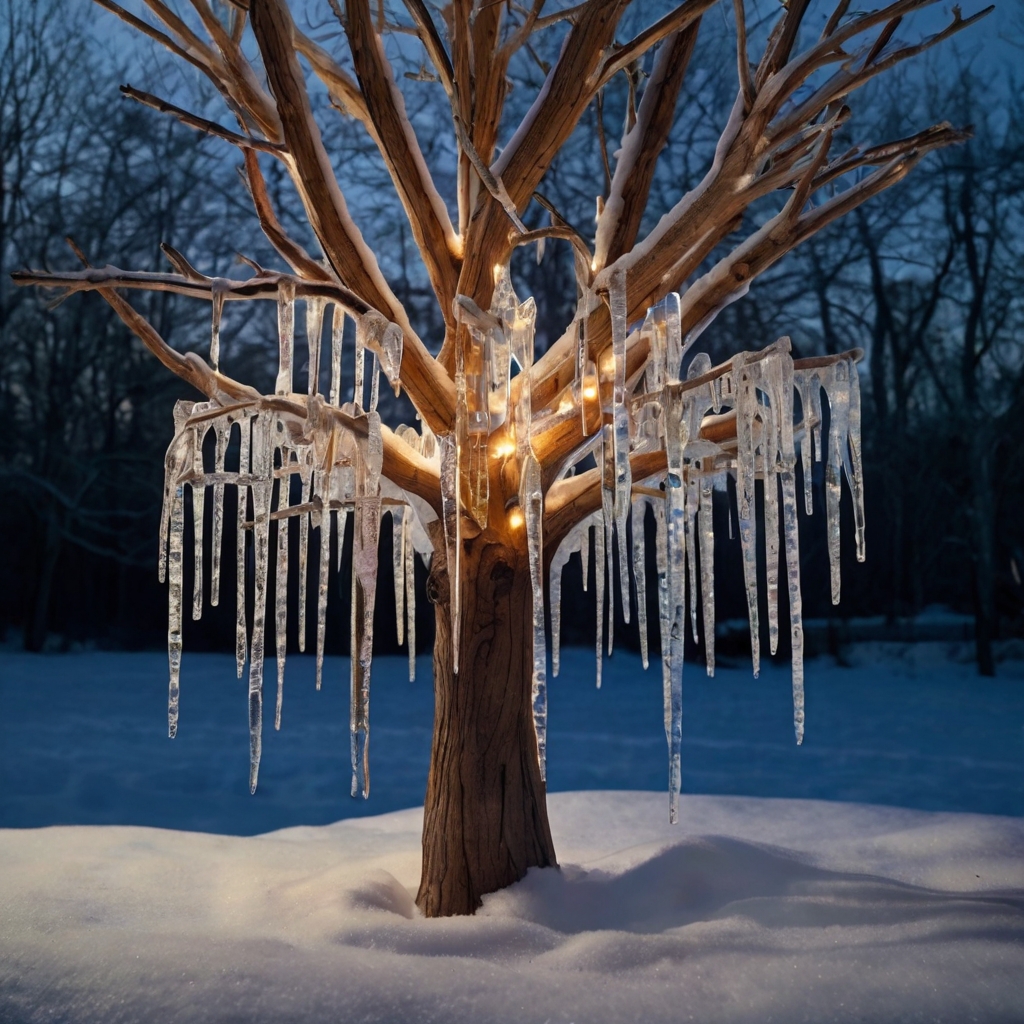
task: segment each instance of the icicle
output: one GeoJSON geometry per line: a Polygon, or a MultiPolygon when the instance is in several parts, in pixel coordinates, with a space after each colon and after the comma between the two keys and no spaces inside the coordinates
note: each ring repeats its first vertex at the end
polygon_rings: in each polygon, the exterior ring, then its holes
{"type": "Polygon", "coordinates": [[[695,464],[690,463],[685,489],[685,542],[687,554],[687,572],[689,583],[689,603],[691,634],[694,644],[699,642],[697,619],[698,597],[697,566],[696,521],[699,504],[699,496],[700,480],[697,474],[695,464]]]}
{"type": "Polygon", "coordinates": [[[750,630],[753,671],[755,678],[760,674],[758,598],[756,563],[755,453],[754,422],[757,415],[756,393],[749,368],[745,363],[745,354],[741,353],[733,359],[733,371],[737,394],[737,509],[750,630]]]}
{"type": "Polygon", "coordinates": [[[395,612],[397,636],[397,644],[403,645],[405,637],[405,610],[404,606],[405,582],[403,539],[405,506],[399,505],[394,505],[389,508],[392,521],[392,553],[393,585],[395,601],[395,612]]]}
{"type": "Polygon", "coordinates": [[[319,379],[321,346],[325,300],[315,296],[311,296],[306,299],[306,326],[308,353],[308,380],[307,389],[309,395],[317,394],[319,390],[319,379]]]}
{"type": "Polygon", "coordinates": [[[352,664],[351,716],[352,762],[352,795],[368,798],[370,786],[368,757],[370,684],[372,667],[373,625],[377,579],[377,557],[382,504],[379,483],[383,459],[383,448],[379,414],[371,410],[367,415],[368,435],[356,439],[359,455],[356,471],[357,490],[353,542],[353,578],[358,581],[359,601],[353,600],[353,615],[356,621],[355,634],[358,638],[358,650],[352,649],[350,653],[352,664]],[[355,610],[361,602],[361,616],[355,610]]]}
{"type": "Polygon", "coordinates": [[[626,549],[626,521],[630,511],[632,479],[629,457],[630,449],[630,421],[626,389],[626,350],[627,316],[626,276],[624,270],[617,269],[612,273],[609,285],[609,303],[611,318],[614,370],[612,415],[613,419],[614,485],[613,505],[615,529],[618,539],[618,553],[620,589],[624,621],[630,623],[629,561],[626,549]]]}
{"type": "Polygon", "coordinates": [[[829,403],[830,420],[826,469],[826,510],[828,549],[830,566],[832,603],[836,606],[840,602],[841,584],[840,545],[841,540],[840,511],[841,489],[841,476],[844,459],[843,448],[847,445],[849,414],[849,380],[850,364],[837,362],[822,373],[822,380],[829,403]]]}
{"type": "Polygon", "coordinates": [[[182,577],[184,517],[183,484],[174,484],[170,513],[168,565],[169,586],[168,591],[168,650],[169,672],[168,707],[168,734],[171,739],[176,736],[179,710],[180,669],[182,652],[182,577]]]}
{"type": "Polygon", "coordinates": [[[607,617],[606,631],[607,637],[607,652],[610,657],[613,652],[614,639],[615,575],[613,538],[615,525],[614,512],[614,427],[610,424],[605,424],[602,431],[602,480],[604,485],[602,493],[602,513],[603,547],[605,555],[605,576],[608,592],[607,617]]]}
{"type": "MultiPolygon", "coordinates": [[[[762,438],[763,485],[765,536],[767,601],[769,633],[769,648],[772,655],[777,652],[779,636],[779,558],[780,550],[778,488],[776,473],[776,432],[778,428],[777,417],[786,414],[786,410],[774,408],[778,388],[771,388],[772,408],[761,406],[761,416],[763,425],[762,438]]],[[[763,368],[771,373],[778,362],[774,357],[763,360],[763,368]]]]}
{"type": "Polygon", "coordinates": [[[321,514],[319,528],[319,538],[320,542],[317,614],[316,658],[316,690],[321,690],[325,640],[327,602],[329,589],[331,513],[326,507],[321,514]]]}
{"type": "Polygon", "coordinates": [[[798,389],[801,399],[803,432],[800,443],[804,490],[805,511],[807,515],[813,514],[813,472],[812,468],[813,452],[813,431],[816,426],[812,421],[812,389],[818,393],[819,385],[815,372],[811,371],[806,375],[800,374],[797,380],[798,389]]]}
{"type": "Polygon", "coordinates": [[[361,410],[364,406],[365,350],[365,336],[367,329],[367,317],[361,317],[356,323],[353,394],[353,400],[357,408],[361,410]]]}
{"type": "Polygon", "coordinates": [[[526,458],[532,451],[531,435],[532,431],[532,397],[530,371],[533,365],[536,304],[532,297],[517,308],[515,321],[512,331],[512,354],[522,371],[519,376],[520,386],[517,405],[515,411],[515,421],[517,456],[521,471],[526,458]]]}
{"type": "Polygon", "coordinates": [[[532,594],[533,653],[532,692],[533,717],[537,740],[541,779],[546,779],[547,681],[543,572],[543,545],[542,526],[544,505],[539,464],[531,452],[527,457],[521,476],[519,499],[524,512],[532,594]]]}
{"type": "Polygon", "coordinates": [[[666,512],[672,488],[667,488],[666,500],[652,503],[655,515],[659,605],[659,615],[661,634],[664,725],[669,753],[669,823],[678,822],[678,808],[681,785],[681,680],[682,616],[673,613],[673,574],[672,553],[674,541],[670,536],[671,528],[666,512]]]}
{"type": "Polygon", "coordinates": [[[486,527],[488,514],[489,480],[487,461],[487,439],[490,423],[487,345],[484,334],[475,327],[463,328],[465,340],[458,348],[456,359],[456,437],[460,488],[459,499],[461,511],[468,515],[482,528],[486,527]]]}
{"type": "Polygon", "coordinates": [[[507,265],[497,268],[490,312],[497,322],[484,333],[488,379],[488,398],[489,430],[493,432],[503,426],[507,420],[510,391],[511,348],[515,343],[514,335],[519,314],[518,302],[512,287],[507,265]]]}
{"type": "Polygon", "coordinates": [[[684,353],[684,345],[681,333],[680,297],[678,293],[672,292],[665,298],[665,370],[667,382],[671,383],[678,382],[680,378],[682,358],[684,353]]]}
{"type": "Polygon", "coordinates": [[[800,573],[798,523],[795,466],[796,458],[793,431],[793,409],[794,379],[792,358],[786,353],[780,363],[779,374],[774,383],[779,393],[780,415],[779,429],[780,475],[782,494],[782,517],[791,629],[791,656],[794,726],[797,745],[802,743],[804,732],[804,646],[800,573]]]}
{"type": "Polygon", "coordinates": [[[167,577],[167,552],[174,494],[178,480],[183,475],[187,463],[192,457],[191,432],[184,429],[184,424],[193,411],[195,403],[179,400],[173,409],[174,434],[165,454],[165,467],[162,504],[160,519],[158,553],[158,578],[161,583],[165,582],[167,577]]]}
{"type": "Polygon", "coordinates": [[[262,742],[262,695],[264,671],[265,629],[269,551],[270,508],[272,495],[273,445],[271,434],[272,415],[262,411],[255,419],[252,438],[254,483],[252,487],[254,512],[253,529],[255,572],[254,610],[249,672],[250,780],[250,791],[254,794],[257,784],[262,742]]]}
{"type": "MultiPolygon", "coordinates": [[[[298,646],[300,652],[305,652],[307,628],[306,615],[308,580],[308,560],[309,512],[303,512],[299,517],[299,569],[298,592],[298,646]]],[[[300,501],[307,506],[311,501],[312,476],[308,466],[300,467],[300,482],[302,489],[300,501]]]]}
{"type": "MultiPolygon", "coordinates": [[[[192,612],[193,621],[201,620],[203,605],[203,561],[205,488],[201,473],[191,483],[193,518],[194,578],[192,612]]],[[[202,445],[197,432],[197,446],[202,445]]],[[[199,453],[201,459],[201,449],[199,453]]]]}
{"type": "Polygon", "coordinates": [[[211,284],[211,329],[210,364],[214,371],[219,371],[220,347],[220,335],[223,309],[226,292],[230,284],[227,280],[220,278],[214,278],[211,284]]]}
{"type": "Polygon", "coordinates": [[[415,583],[415,552],[412,536],[414,514],[410,511],[409,515],[402,518],[402,538],[401,538],[404,581],[406,620],[406,636],[409,664],[409,682],[415,681],[416,658],[416,606],[415,583]]]}
{"type": "Polygon", "coordinates": [[[378,356],[374,353],[372,361],[370,402],[369,403],[369,410],[376,412],[379,400],[379,386],[380,368],[378,356]]]}
{"type": "Polygon", "coordinates": [[[444,531],[452,624],[453,672],[458,674],[460,627],[460,539],[458,494],[459,488],[457,447],[451,434],[437,438],[440,449],[440,475],[443,531],[444,531]]]}
{"type": "MultiPolygon", "coordinates": [[[[225,486],[223,482],[216,482],[213,488],[213,522],[211,552],[211,591],[210,602],[213,607],[219,606],[220,588],[220,575],[222,552],[224,513],[224,492],[225,486]]],[[[215,435],[215,473],[222,478],[225,473],[225,461],[232,422],[230,418],[216,420],[214,431],[215,435]]]]}
{"type": "Polygon", "coordinates": [[[400,373],[404,342],[404,336],[400,327],[393,323],[388,323],[382,338],[381,367],[396,396],[398,396],[401,390],[400,373]]]}
{"type": "Polygon", "coordinates": [[[344,544],[349,514],[349,508],[341,508],[336,511],[336,528],[337,544],[336,569],[340,573],[342,568],[344,544]]]}
{"type": "Polygon", "coordinates": [[[330,404],[334,406],[341,406],[341,367],[345,317],[344,309],[339,305],[333,305],[332,326],[331,375],[330,404]]]}
{"type": "Polygon", "coordinates": [[[278,491],[278,512],[286,513],[277,522],[277,557],[275,577],[275,649],[277,665],[277,689],[274,724],[276,730],[280,730],[287,643],[287,603],[289,520],[287,513],[290,503],[291,464],[289,451],[283,449],[281,453],[282,469],[278,491]]]}
{"type": "Polygon", "coordinates": [[[279,352],[279,368],[274,392],[280,395],[286,395],[292,393],[292,376],[294,341],[294,305],[295,289],[294,282],[289,279],[282,279],[279,284],[278,302],[279,352]]]}
{"type": "Polygon", "coordinates": [[[700,563],[706,669],[709,677],[713,677],[715,669],[715,615],[714,592],[714,545],[713,522],[713,485],[710,477],[706,476],[701,479],[700,502],[698,516],[700,539],[700,563]]]}
{"type": "Polygon", "coordinates": [[[606,534],[606,527],[604,517],[594,522],[594,541],[595,545],[594,556],[596,603],[597,610],[596,643],[596,688],[600,690],[602,682],[603,656],[603,635],[605,608],[606,554],[605,550],[606,534]]]}
{"type": "MultiPolygon", "coordinates": [[[[236,667],[238,679],[242,678],[248,647],[246,615],[246,528],[249,487],[239,481],[237,487],[236,552],[236,667]]],[[[250,454],[252,426],[252,419],[244,413],[239,421],[240,437],[239,477],[250,473],[250,454]]]]}
{"type": "Polygon", "coordinates": [[[632,499],[632,538],[633,572],[636,587],[638,628],[640,639],[642,663],[645,670],[649,667],[649,647],[646,590],[646,555],[645,516],[647,500],[646,496],[640,495],[632,499]]]}
{"type": "Polygon", "coordinates": [[[865,520],[861,442],[861,409],[859,375],[855,364],[851,362],[849,366],[849,399],[848,422],[850,464],[847,468],[848,478],[852,493],[855,525],[856,557],[859,562],[864,562],[866,557],[865,542],[865,520]]]}
{"type": "Polygon", "coordinates": [[[549,600],[551,623],[552,663],[552,676],[557,677],[560,670],[560,630],[562,574],[566,563],[573,552],[581,549],[581,536],[584,536],[587,528],[584,524],[579,524],[567,534],[553,556],[549,569],[549,600]]]}

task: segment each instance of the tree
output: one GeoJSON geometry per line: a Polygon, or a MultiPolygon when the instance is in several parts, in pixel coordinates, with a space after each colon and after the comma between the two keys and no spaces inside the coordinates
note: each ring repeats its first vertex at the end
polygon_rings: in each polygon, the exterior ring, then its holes
{"type": "MultiPolygon", "coordinates": [[[[679,714],[687,571],[696,596],[696,536],[702,537],[701,596],[706,636],[713,636],[712,568],[707,544],[713,483],[735,472],[755,666],[758,658],[756,479],[764,480],[769,636],[777,644],[780,558],[790,602],[796,738],[803,728],[795,482],[794,392],[801,394],[804,463],[825,451],[833,600],[839,596],[838,519],[841,474],[845,468],[860,509],[859,406],[854,353],[794,363],[786,340],[715,367],[698,355],[681,380],[683,356],[707,323],[796,245],[902,178],[926,153],[966,137],[947,124],[834,156],[833,141],[851,132],[848,96],[879,74],[970,24],[958,12],[945,31],[916,44],[896,40],[901,21],[930,0],[899,0],[878,11],[850,16],[842,0],[817,34],[806,24],[810,0],[791,0],[764,37],[761,59],[751,64],[744,3],[734,3],[738,92],[708,173],[639,241],[642,220],[702,19],[714,0],[686,0],[644,28],[627,0],[592,0],[558,11],[460,0],[442,9],[442,29],[422,0],[407,0],[401,22],[367,0],[330,3],[348,43],[348,67],[297,26],[284,0],[235,0],[224,9],[192,0],[193,23],[160,0],[146,0],[158,24],[145,23],[110,0],[97,1],[208,77],[238,123],[231,129],[135,88],[126,95],[239,147],[260,225],[288,268],[234,281],[202,275],[177,250],[166,249],[174,274],[104,269],[16,275],[19,283],[99,292],[160,360],[207,398],[177,406],[175,438],[168,452],[162,556],[170,582],[171,733],[176,729],[180,651],[184,485],[191,485],[198,529],[206,487],[215,493],[212,590],[216,591],[224,485],[238,486],[238,522],[253,529],[256,602],[250,634],[239,602],[239,672],[248,646],[253,787],[260,755],[264,628],[271,519],[277,522],[277,565],[287,568],[288,518],[299,517],[301,553],[310,523],[321,530],[321,620],[330,518],[354,515],[352,693],[354,791],[367,792],[368,698],[378,531],[383,507],[403,518],[405,568],[414,548],[432,551],[429,591],[436,610],[434,741],[426,796],[420,907],[429,915],[473,912],[482,896],[556,860],[544,805],[545,679],[544,568],[552,568],[552,633],[557,643],[557,571],[573,549],[585,557],[592,524],[599,592],[616,577],[628,605],[630,564],[626,526],[631,507],[652,505],[659,524],[659,587],[671,793],[678,793],[679,714]],[[364,126],[392,177],[443,321],[444,339],[433,357],[364,241],[342,193],[313,110],[301,56],[337,107],[364,126]],[[622,82],[624,134],[599,203],[593,247],[537,190],[590,107],[622,82]],[[551,238],[571,243],[577,283],[576,315],[555,344],[534,360],[535,307],[515,297],[507,266],[515,248],[551,238]],[[275,395],[263,395],[219,371],[217,331],[225,299],[278,302],[280,363],[275,395]],[[436,79],[450,104],[454,219],[427,165],[384,44],[390,32],[397,62],[413,40],[423,55],[420,77],[436,79]],[[214,326],[210,361],[174,351],[120,293],[129,288],[164,290],[211,300],[214,326]],[[270,158],[287,169],[323,258],[319,260],[281,227],[260,163],[270,158]],[[527,113],[508,135],[503,120],[510,68],[535,57],[544,39],[561,44],[527,113]],[[377,365],[416,407],[423,431],[383,427],[376,409],[377,365]],[[294,299],[305,299],[310,372],[306,395],[293,391],[294,299]],[[344,313],[356,321],[356,384],[353,403],[339,401],[344,313]],[[334,304],[330,402],[319,393],[323,303],[334,304]],[[521,218],[535,200],[549,212],[550,225],[528,230],[521,218]],[[237,472],[224,462],[233,436],[242,447],[237,472]],[[201,442],[211,429],[217,445],[208,471],[201,442]],[[829,435],[823,434],[822,387],[831,405],[829,435]],[[369,382],[362,377],[365,352],[375,359],[369,382]],[[250,31],[260,60],[244,51],[250,31]]],[[[278,704],[283,670],[282,571],[277,572],[278,704]]],[[[201,609],[203,573],[198,571],[193,614],[201,609]]],[[[300,554],[300,602],[304,601],[305,554],[300,554]]],[[[643,568],[642,530],[632,535],[643,568]]]]}

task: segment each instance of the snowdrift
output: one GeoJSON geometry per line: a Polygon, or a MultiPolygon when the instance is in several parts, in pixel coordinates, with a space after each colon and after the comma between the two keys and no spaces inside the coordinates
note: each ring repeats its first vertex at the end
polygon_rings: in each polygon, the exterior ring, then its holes
{"type": "Polygon", "coordinates": [[[647,792],[588,792],[551,795],[552,822],[563,868],[531,872],[521,884],[489,897],[474,919],[424,920],[414,908],[422,811],[414,810],[245,837],[120,826],[72,826],[0,831],[0,1019],[9,1024],[57,1019],[84,1024],[149,1020],[162,1022],[537,1022],[1024,1020],[1024,820],[813,801],[684,796],[679,827],[666,825],[666,796],[647,792]]]}

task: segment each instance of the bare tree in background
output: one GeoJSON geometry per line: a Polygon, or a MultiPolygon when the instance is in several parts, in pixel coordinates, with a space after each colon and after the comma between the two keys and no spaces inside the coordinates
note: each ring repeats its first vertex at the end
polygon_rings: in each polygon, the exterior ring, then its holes
{"type": "MultiPolygon", "coordinates": [[[[899,139],[832,152],[835,135],[852,117],[847,100],[862,84],[969,24],[957,10],[949,27],[923,42],[901,43],[897,29],[929,0],[900,0],[878,11],[851,14],[842,0],[819,31],[805,24],[809,1],[791,0],[763,38],[762,56],[751,62],[744,4],[734,3],[738,91],[707,174],[641,239],[644,212],[709,0],[686,0],[643,28],[626,0],[590,0],[563,10],[458,0],[435,16],[422,0],[406,0],[401,20],[369,0],[332,4],[348,45],[345,59],[329,52],[296,25],[284,0],[236,0],[225,9],[194,0],[188,19],[162,0],[146,0],[154,25],[108,1],[98,2],[208,76],[237,122],[229,128],[132,88],[127,95],[239,147],[259,222],[288,270],[256,266],[246,282],[209,277],[167,247],[174,274],[90,268],[74,273],[22,272],[18,283],[99,292],[164,364],[207,396],[205,403],[178,403],[176,437],[168,452],[164,557],[171,590],[171,731],[176,728],[181,621],[182,489],[213,490],[218,535],[225,483],[239,488],[238,525],[251,529],[256,560],[256,608],[250,632],[239,615],[239,670],[248,655],[253,787],[259,762],[269,522],[299,522],[301,633],[304,637],[304,565],[309,526],[321,529],[320,616],[326,599],[324,542],[332,517],[355,516],[352,711],[354,792],[367,792],[368,698],[378,529],[383,508],[402,518],[405,543],[395,561],[406,567],[414,547],[432,556],[429,588],[436,612],[434,741],[426,797],[420,906],[429,915],[473,912],[483,895],[555,861],[544,797],[546,659],[544,577],[550,569],[552,588],[570,551],[586,556],[593,527],[599,586],[629,599],[628,515],[650,503],[659,524],[659,603],[672,797],[678,793],[682,642],[703,607],[705,632],[713,635],[713,579],[708,547],[711,488],[727,473],[735,473],[755,667],[758,657],[755,480],[764,481],[770,643],[778,644],[778,590],[788,592],[794,655],[794,721],[798,742],[803,728],[794,438],[800,434],[806,471],[813,438],[827,455],[826,497],[833,600],[839,599],[838,500],[844,468],[859,500],[859,403],[854,352],[794,364],[786,340],[715,367],[697,357],[683,377],[683,355],[707,324],[791,249],[904,177],[926,153],[966,137],[945,123],[899,139]],[[435,357],[370,251],[340,188],[315,117],[300,56],[339,109],[363,125],[389,172],[429,280],[445,330],[435,357]],[[594,103],[623,77],[629,86],[623,140],[609,155],[592,241],[540,195],[545,174],[594,103]],[[575,259],[575,317],[556,343],[534,359],[535,306],[516,298],[507,269],[514,248],[554,237],[571,241],[575,259]],[[264,395],[220,372],[217,327],[224,301],[265,300],[278,302],[280,361],[275,395],[264,395]],[[419,42],[424,77],[434,78],[451,106],[448,133],[455,201],[449,210],[408,116],[386,45],[390,32],[419,42]],[[210,362],[174,351],[120,293],[126,287],[175,292],[212,301],[214,326],[210,362]],[[519,126],[503,124],[508,75],[547,38],[562,43],[519,126]],[[266,189],[265,162],[280,162],[293,181],[323,259],[285,231],[266,189]],[[382,427],[377,407],[377,366],[414,404],[423,429],[382,427]],[[305,300],[310,367],[306,394],[294,392],[292,371],[295,298],[305,300]],[[341,404],[339,373],[344,314],[357,321],[354,401],[341,404]],[[330,402],[321,396],[318,360],[325,303],[334,304],[330,402]],[[243,455],[236,472],[223,463],[229,437],[240,436],[243,455]],[[522,220],[536,201],[549,224],[530,230],[522,220]],[[201,444],[208,430],[216,434],[214,466],[207,470],[201,444]],[[821,390],[832,408],[830,437],[822,434],[821,390]],[[794,395],[799,390],[804,420],[794,432],[794,395]],[[755,208],[761,221],[748,233],[740,230],[755,208]],[[246,56],[250,32],[260,60],[246,56]],[[375,360],[364,382],[363,354],[375,360]]],[[[275,604],[279,713],[284,664],[281,572],[275,604]]],[[[287,566],[289,530],[278,526],[276,564],[287,566]]],[[[203,571],[198,571],[192,614],[201,612],[203,571]]],[[[552,643],[557,644],[557,598],[552,593],[552,643]]],[[[210,585],[217,601],[218,539],[210,585]]]]}

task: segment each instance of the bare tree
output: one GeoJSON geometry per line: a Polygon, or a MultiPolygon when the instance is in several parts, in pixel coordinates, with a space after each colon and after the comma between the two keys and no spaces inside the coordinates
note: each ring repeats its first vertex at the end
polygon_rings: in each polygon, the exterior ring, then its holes
{"type": "MultiPolygon", "coordinates": [[[[239,522],[252,527],[256,556],[256,609],[249,651],[253,786],[258,765],[269,521],[310,514],[323,535],[329,512],[355,515],[353,718],[354,787],[365,792],[369,655],[379,517],[385,501],[407,502],[432,541],[431,594],[436,610],[434,742],[426,797],[420,906],[429,915],[473,912],[481,896],[555,860],[544,800],[544,566],[582,544],[596,515],[595,558],[611,591],[613,538],[617,536],[620,585],[628,600],[627,515],[638,497],[666,519],[662,622],[672,789],[678,793],[679,680],[689,552],[691,589],[696,588],[692,534],[716,476],[733,470],[739,478],[741,537],[757,664],[754,479],[761,477],[775,530],[767,529],[770,636],[777,643],[780,515],[785,521],[785,570],[796,654],[800,638],[793,432],[793,383],[802,388],[806,435],[820,434],[820,387],[834,404],[827,487],[834,598],[838,599],[838,495],[843,464],[859,488],[857,379],[850,354],[794,364],[785,341],[717,367],[697,361],[681,381],[683,354],[705,325],[796,245],[904,177],[926,153],[966,137],[948,124],[834,155],[832,141],[851,116],[848,97],[874,77],[967,26],[957,10],[949,28],[922,42],[904,45],[895,35],[903,19],[929,0],[899,0],[877,11],[850,16],[842,0],[818,33],[804,24],[809,0],[791,0],[768,31],[759,60],[750,62],[745,5],[734,3],[738,92],[708,171],[641,240],[643,217],[703,17],[713,0],[686,0],[643,28],[628,31],[628,0],[592,0],[545,15],[542,0],[528,7],[460,0],[444,8],[441,29],[422,0],[407,0],[400,22],[366,0],[331,3],[349,47],[346,65],[297,27],[284,0],[234,0],[224,18],[205,0],[192,0],[192,21],[161,0],[146,0],[157,24],[145,23],[110,0],[97,1],[209,77],[238,122],[231,129],[134,89],[128,95],[239,147],[260,223],[289,270],[263,269],[242,283],[205,276],[171,249],[172,274],[105,269],[16,275],[19,283],[99,292],[163,363],[209,398],[180,408],[168,465],[166,566],[171,583],[172,732],[176,723],[181,601],[181,489],[224,486],[224,464],[207,473],[197,440],[213,422],[221,454],[236,422],[250,451],[231,481],[252,498],[252,519],[240,500],[239,522]],[[434,357],[366,244],[340,188],[315,118],[300,56],[339,108],[360,123],[378,149],[401,202],[445,328],[434,357]],[[261,396],[197,356],[176,353],[120,293],[129,288],[165,290],[212,300],[215,324],[224,300],[277,300],[281,359],[275,396],[261,396]],[[593,242],[548,203],[549,225],[530,230],[523,221],[557,155],[613,82],[628,82],[624,138],[608,161],[593,242]],[[359,386],[352,404],[320,397],[316,361],[323,301],[344,311],[357,320],[357,372],[365,349],[413,401],[424,435],[385,429],[359,386]],[[578,297],[572,323],[542,357],[533,359],[534,308],[515,299],[506,268],[514,248],[552,237],[569,240],[574,250],[578,297]],[[424,157],[385,49],[388,31],[415,38],[450,106],[455,208],[450,211],[424,157]],[[562,43],[526,115],[505,135],[508,71],[551,35],[562,43]],[[324,258],[318,260],[283,229],[264,184],[267,159],[287,169],[324,258]],[[308,394],[294,394],[291,370],[294,297],[306,300],[311,358],[308,394]],[[275,477],[303,479],[303,499],[291,508],[287,485],[271,498],[275,477]],[[251,30],[260,58],[250,61],[243,43],[251,30]],[[521,371],[509,382],[510,357],[521,371]]],[[[794,672],[795,728],[803,735],[802,678],[794,672]]],[[[278,529],[278,565],[287,553],[288,529],[278,529]]],[[[278,640],[279,698],[284,653],[278,640]]]]}

